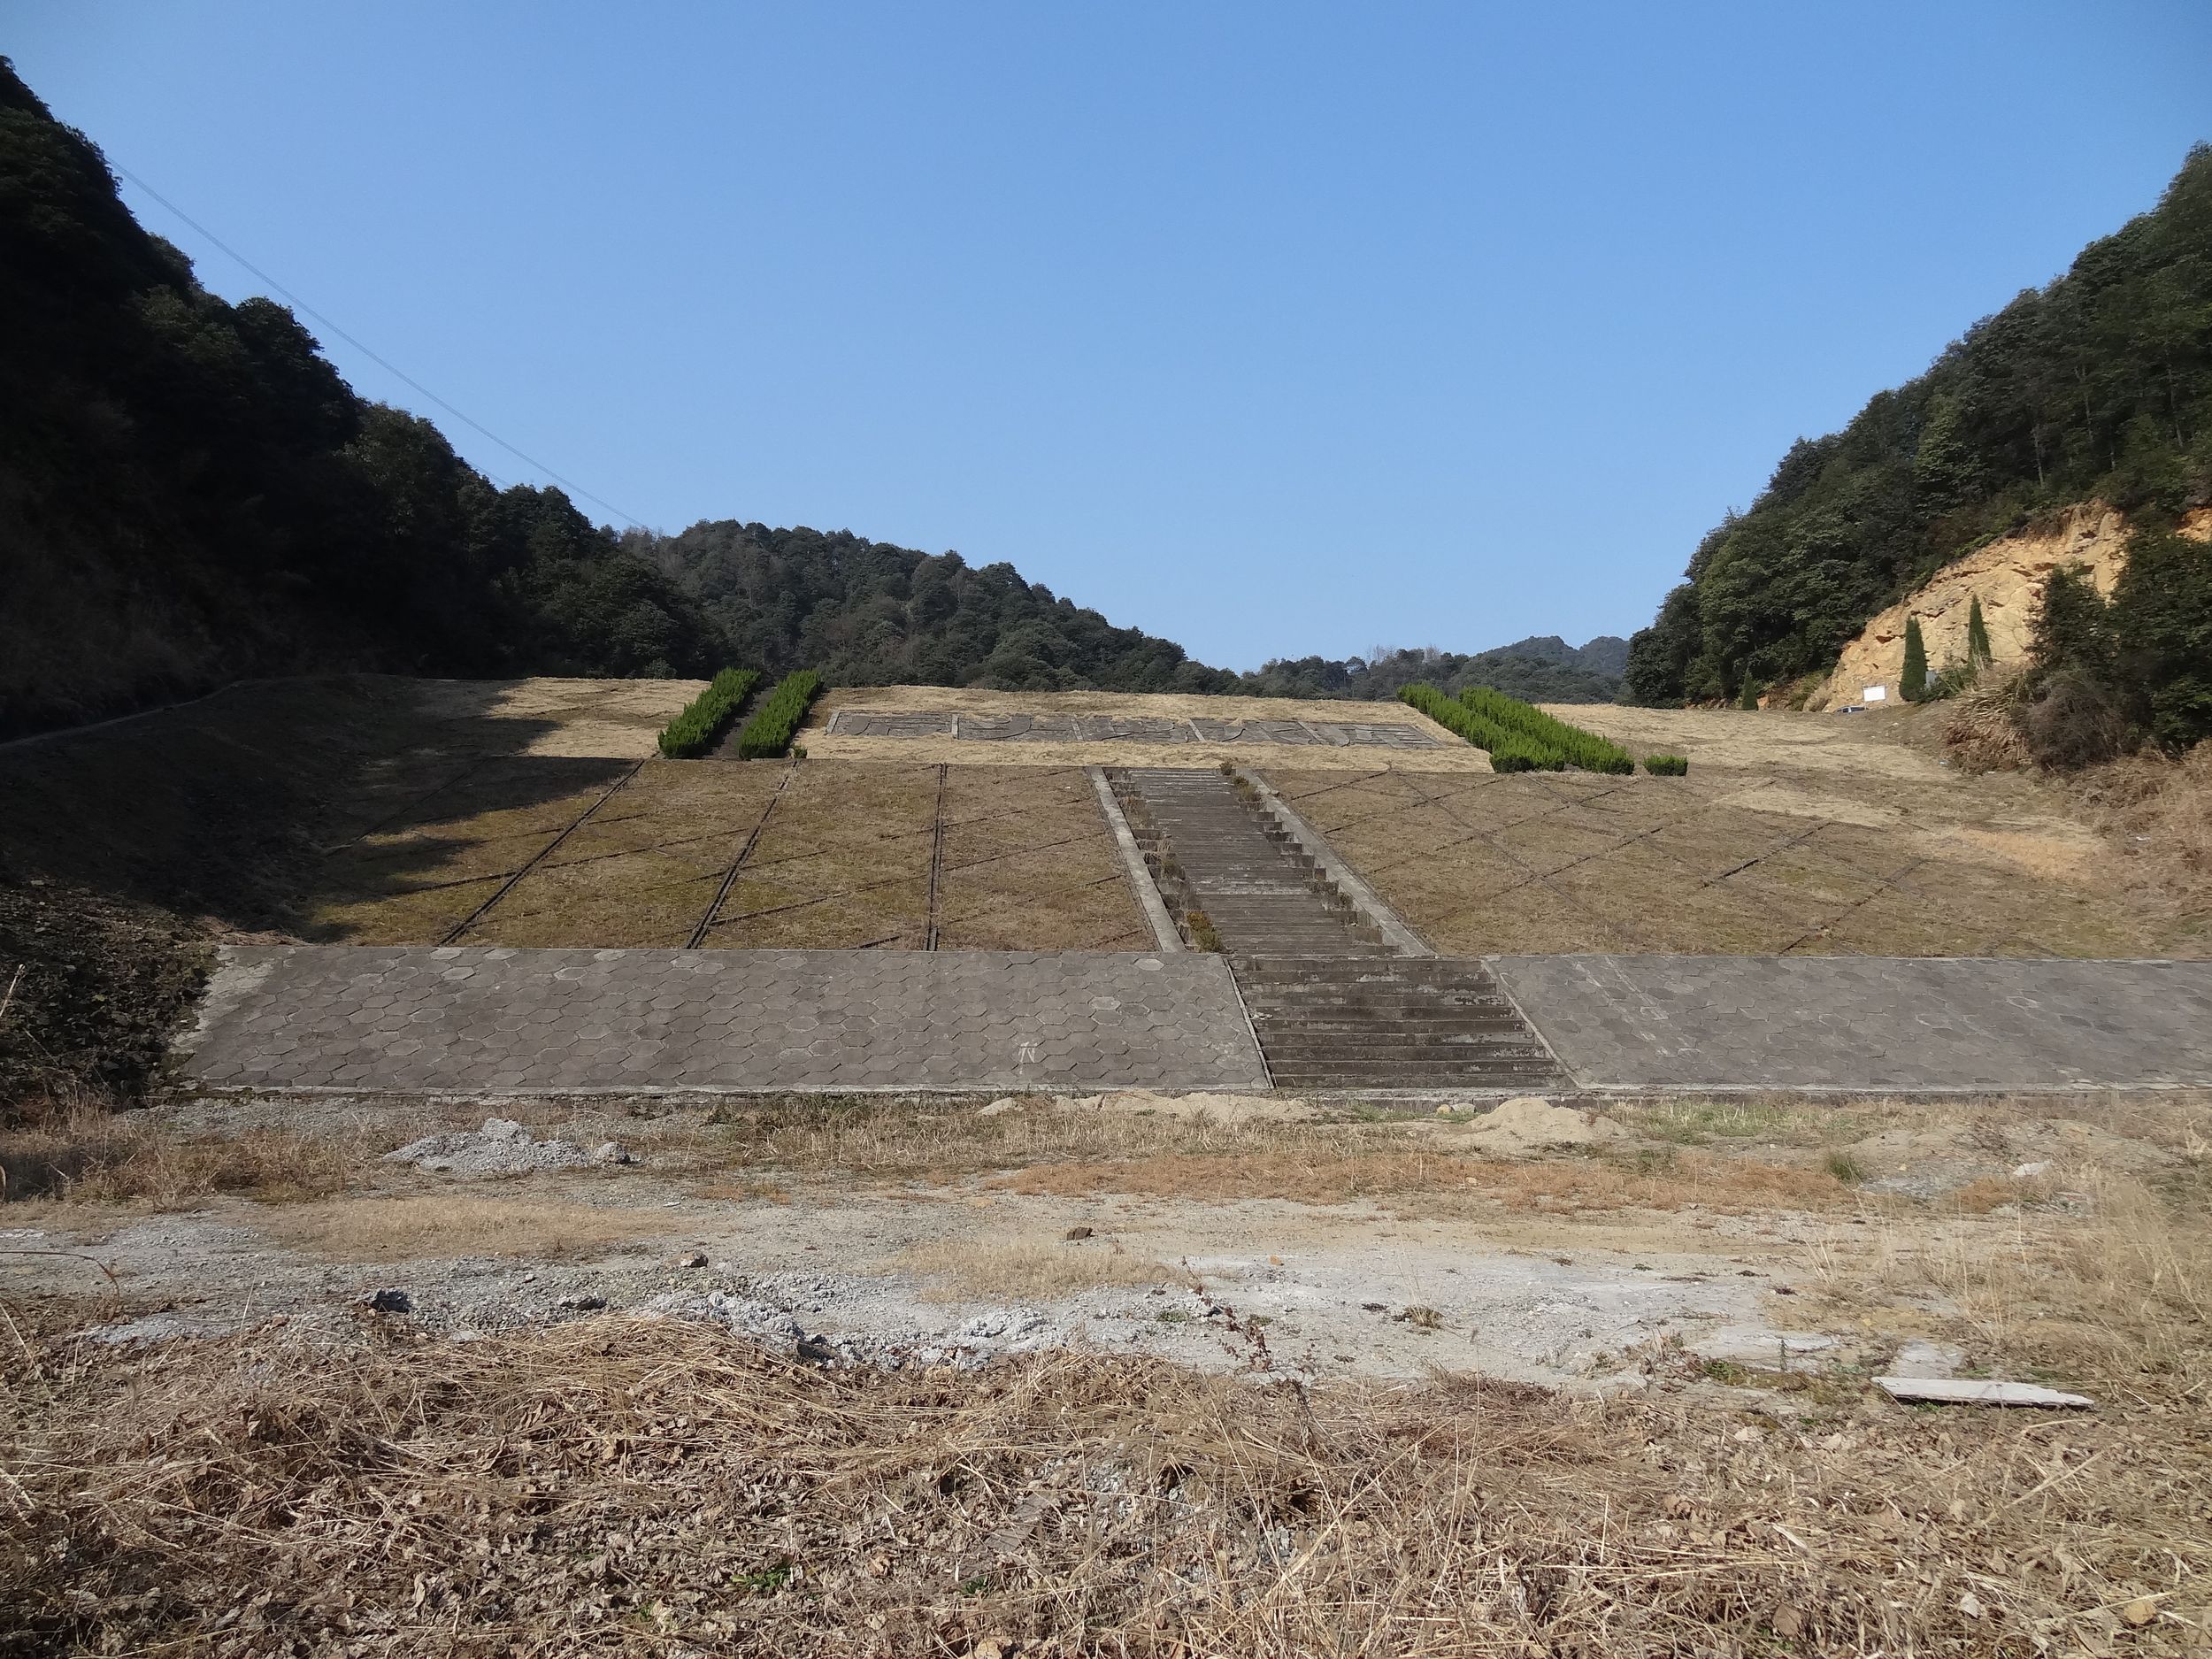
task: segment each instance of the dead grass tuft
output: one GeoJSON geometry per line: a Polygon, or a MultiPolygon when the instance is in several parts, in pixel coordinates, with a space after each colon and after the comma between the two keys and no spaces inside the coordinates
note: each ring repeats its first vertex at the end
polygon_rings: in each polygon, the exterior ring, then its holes
{"type": "Polygon", "coordinates": [[[1946,712],[1939,742],[1946,755],[1964,772],[1970,773],[2022,770],[2032,764],[2032,756],[2014,716],[2024,698],[2024,666],[2016,664],[2001,669],[1985,669],[1974,684],[1958,695],[1946,712]]]}
{"type": "Polygon", "coordinates": [[[97,1094],[74,1091],[47,1097],[22,1112],[15,1126],[0,1131],[0,1202],[147,1203],[158,1210],[181,1208],[216,1194],[247,1194],[272,1202],[295,1202],[335,1193],[346,1183],[349,1159],[345,1147],[275,1128],[258,1128],[231,1134],[173,1135],[150,1125],[141,1112],[112,1110],[97,1094]]]}
{"type": "Polygon", "coordinates": [[[1191,1273],[1129,1254],[1110,1240],[1052,1241],[1030,1240],[932,1244],[906,1250],[884,1265],[890,1268],[949,1282],[932,1291],[932,1300],[953,1300],[959,1294],[1036,1299],[1052,1298],[1110,1286],[1181,1286],[1195,1289],[1200,1283],[1191,1273]]]}
{"type": "Polygon", "coordinates": [[[355,1652],[448,1655],[710,1653],[1117,1655],[1353,1653],[1440,1659],[1495,1654],[2009,1653],[2182,1649],[2206,1617],[2212,1480],[2202,1445],[2177,1417],[1924,1414],[1872,1403],[1796,1428],[1662,1394],[1598,1402],[1478,1379],[1316,1390],[1199,1376],[1153,1363],[1049,1354],[970,1374],[811,1371],[706,1325],[602,1318],[521,1336],[380,1351],[310,1352],[267,1334],[140,1356],[58,1346],[18,1352],[0,1446],[12,1484],[0,1518],[0,1621],[24,1651],[355,1652]]]}
{"type": "Polygon", "coordinates": [[[2128,757],[2087,772],[2078,780],[2078,793],[2090,816],[2114,839],[2122,855],[2122,874],[2131,886],[2154,893],[2173,908],[2193,917],[2212,917],[2212,742],[2200,742],[2177,762],[2150,753],[2128,757]]]}
{"type": "Polygon", "coordinates": [[[290,1208],[259,1217],[258,1225],[278,1240],[334,1261],[360,1263],[472,1257],[552,1258],[661,1235],[668,1231],[667,1217],[649,1212],[599,1208],[579,1202],[438,1195],[412,1197],[365,1196],[337,1202],[290,1208]]]}

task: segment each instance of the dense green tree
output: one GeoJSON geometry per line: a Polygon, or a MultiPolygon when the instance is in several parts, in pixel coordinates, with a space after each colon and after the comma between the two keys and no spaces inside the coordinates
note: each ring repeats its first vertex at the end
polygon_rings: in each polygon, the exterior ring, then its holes
{"type": "Polygon", "coordinates": [[[1471,687],[1488,687],[1531,703],[1605,703],[1617,699],[1627,641],[1612,636],[1599,636],[1578,649],[1554,635],[1532,637],[1487,651],[1466,655],[1432,649],[1378,650],[1369,658],[1276,660],[1243,677],[1240,688],[1250,694],[1310,698],[1393,699],[1406,684],[1427,683],[1454,696],[1471,687]]]}
{"type": "Polygon", "coordinates": [[[119,712],[249,675],[360,668],[450,672],[709,672],[725,653],[713,626],[676,586],[593,526],[557,491],[498,490],[460,460],[429,422],[358,399],[287,309],[264,298],[229,304],[199,286],[180,253],[136,226],[92,142],[59,124],[0,58],[0,311],[9,338],[0,356],[0,543],[7,560],[7,603],[0,605],[0,734],[119,712]]]}
{"type": "Polygon", "coordinates": [[[2109,606],[2113,680],[2131,700],[2131,723],[2168,750],[2178,750],[2212,736],[2212,549],[2172,534],[2138,534],[2109,606]]]}
{"type": "Polygon", "coordinates": [[[1626,679],[1631,695],[1651,705],[1734,697],[1747,680],[1771,682],[1824,670],[1866,620],[1976,542],[2070,503],[2097,497],[2150,518],[2212,497],[2212,147],[2193,149],[2156,208],[2083,251],[2068,273],[1974,326],[1915,381],[1874,397],[1842,432],[1792,445],[1749,511],[1727,518],[1696,549],[1685,588],[1668,596],[1656,621],[1632,639],[1626,679]]]}
{"type": "Polygon", "coordinates": [[[1978,595],[1970,596],[1967,636],[1968,667],[1974,669],[1988,666],[1993,660],[1993,653],[1978,595]]]}
{"type": "Polygon", "coordinates": [[[2047,673],[2071,668],[2108,678],[2112,662],[2108,608],[2084,566],[2077,565],[2058,568],[2048,577],[2031,640],[2030,660],[2036,669],[2047,673]]]}
{"type": "Polygon", "coordinates": [[[972,567],[956,551],[934,556],[838,532],[710,520],[669,537],[633,531],[624,544],[639,560],[664,575],[710,618],[737,659],[778,672],[801,666],[815,666],[833,684],[924,683],[1017,689],[1100,688],[1137,691],[1217,692],[1239,688],[1238,676],[1189,661],[1180,646],[1135,629],[1115,627],[1101,616],[1022,578],[1010,563],[972,567]]]}
{"type": "Polygon", "coordinates": [[[1916,703],[1925,700],[1929,692],[1928,662],[1923,632],[1917,616],[1908,617],[1904,639],[1904,651],[1900,680],[1900,695],[1905,701],[1916,703]]]}
{"type": "Polygon", "coordinates": [[[2137,535],[2126,566],[2109,602],[2099,595],[2085,569],[2075,565],[2053,572],[2031,638],[2030,703],[2023,724],[2039,757],[2054,764],[2099,757],[2139,735],[2172,752],[2212,737],[2212,549],[2162,530],[2137,535]],[[2086,738],[2085,709],[2096,714],[2086,738]]]}

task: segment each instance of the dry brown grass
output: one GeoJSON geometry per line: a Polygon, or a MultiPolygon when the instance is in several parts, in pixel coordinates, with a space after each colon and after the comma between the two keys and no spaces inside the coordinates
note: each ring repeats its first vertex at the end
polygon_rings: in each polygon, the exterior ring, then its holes
{"type": "MultiPolygon", "coordinates": [[[[1686,779],[1531,773],[1478,777],[1270,772],[1270,781],[1431,945],[1453,954],[1586,952],[2121,956],[2201,953],[2202,942],[2177,938],[2171,909],[2145,902],[2109,869],[2103,845],[2050,782],[2013,773],[1964,780],[1893,741],[1837,741],[1834,755],[1870,760],[1864,769],[1805,770],[1784,744],[1746,770],[1695,763],[1686,779]],[[1870,764],[1885,754],[1914,763],[1903,774],[1870,764]]],[[[1809,717],[1739,715],[1755,731],[1809,717]]]]}
{"type": "Polygon", "coordinates": [[[470,1257],[556,1258],[664,1234],[668,1217],[649,1211],[618,1210],[560,1200],[522,1201],[461,1195],[403,1197],[364,1196],[337,1202],[293,1207],[259,1217],[259,1226],[283,1243],[334,1261],[360,1263],[470,1257]]]}
{"type": "Polygon", "coordinates": [[[1179,1285],[1195,1288],[1199,1281],[1189,1272],[1129,1254],[1111,1240],[1063,1240],[1030,1239],[947,1242],[915,1247],[885,1263],[886,1267],[945,1282],[929,1293],[929,1299],[956,1299],[960,1294],[1032,1298],[1052,1298],[1103,1287],[1179,1285]]]}
{"type": "Polygon", "coordinates": [[[1893,1218],[1877,1221],[1855,1245],[1830,1240],[1814,1248],[1809,1264],[1828,1301],[1845,1312],[1932,1294],[1955,1310],[1959,1330],[1994,1360],[1999,1374],[2045,1374],[2111,1388],[2129,1406],[2181,1414],[2189,1436],[2202,1443],[2212,1391],[2212,1236],[2206,1233],[2201,1193],[2163,1196],[2131,1176],[2087,1164],[2031,1183],[1977,1183],[1953,1195],[1946,1209],[1985,1217],[1996,1205],[2070,1192],[2086,1215],[2029,1212],[1957,1227],[1893,1218]]]}
{"type": "Polygon", "coordinates": [[[1392,1124],[1325,1125],[1279,1122],[1225,1122],[1212,1118],[1088,1110],[1038,1096],[1017,1111],[983,1118],[973,1102],[816,1096],[793,1097],[732,1108],[699,1141],[687,1135],[679,1143],[703,1169],[804,1175],[938,1180],[1051,1160],[1172,1153],[1248,1155],[1288,1149],[1340,1150],[1347,1137],[1379,1145],[1404,1143],[1408,1132],[1392,1124]]]}
{"type": "Polygon", "coordinates": [[[67,1092],[26,1108],[15,1126],[0,1131],[0,1202],[8,1204],[133,1203],[165,1210],[188,1206],[215,1194],[249,1194],[271,1202],[291,1202],[329,1194],[342,1188],[357,1150],[343,1142],[264,1127],[230,1134],[173,1135],[150,1125],[141,1113],[117,1110],[92,1093],[67,1092]]]}
{"type": "Polygon", "coordinates": [[[1853,1207],[1860,1201],[1830,1171],[1738,1157],[1680,1156],[1494,1160],[1385,1144],[1358,1153],[1262,1150],[1233,1156],[1167,1153],[1146,1157],[1041,1164],[995,1178],[988,1185],[1022,1194],[1079,1196],[1110,1191],[1214,1203],[1263,1198],[1325,1205],[1384,1200],[1401,1209],[1411,1202],[1474,1197],[1515,1210],[1678,1210],[1689,1204],[1732,1212],[1776,1208],[1820,1211],[1853,1207]]]}
{"type": "Polygon", "coordinates": [[[2177,762],[2148,754],[2130,757],[2085,773],[2076,786],[2087,812],[2106,830],[2119,850],[2122,877],[2131,887],[2151,895],[2201,927],[2212,915],[2212,742],[2202,742],[2177,762]]]}
{"type": "MultiPolygon", "coordinates": [[[[1734,1212],[1777,1206],[1824,1212],[1862,1204],[1853,1188],[1822,1166],[1687,1149],[1704,1139],[1758,1134],[1789,1146],[1817,1147],[1863,1125],[1843,1117],[1827,1133],[1818,1113],[1779,1105],[1666,1106],[1632,1118],[1640,1131],[1665,1130],[1686,1149],[1659,1146],[1526,1160],[1473,1156],[1429,1122],[1223,1121],[1210,1117],[1102,1111],[1038,1100],[1018,1111],[979,1118],[972,1108],[862,1098],[846,1102],[797,1099],[737,1112],[691,1156],[707,1169],[754,1171],[752,1179],[852,1178],[939,1182],[983,1174],[991,1187],[1027,1194],[1079,1196],[1110,1191],[1212,1203],[1264,1198],[1325,1205],[1376,1201],[1440,1214],[1478,1202],[1522,1210],[1713,1208],[1734,1212]]],[[[716,1182],[702,1196],[754,1190],[716,1182]]]]}
{"type": "Polygon", "coordinates": [[[1975,774],[2025,768],[2032,764],[2032,756],[2014,717],[2024,695],[2024,664],[1985,672],[1973,686],[1958,695],[1945,712],[1939,741],[1944,754],[1964,772],[1975,774]]]}
{"type": "Polygon", "coordinates": [[[1087,777],[1080,769],[954,766],[945,772],[943,841],[938,909],[940,949],[1148,949],[1153,942],[1087,777]]]}
{"type": "Polygon", "coordinates": [[[151,1357],[26,1343],[13,1354],[3,1455],[12,1477],[0,1517],[0,1651],[514,1655],[670,1654],[1377,1655],[2005,1654],[2184,1650],[2206,1622],[2212,1479],[2197,1420],[2175,1414],[1935,1414],[1808,1393],[1791,1425],[1674,1391],[1598,1402],[1479,1379],[1320,1389],[1194,1375],[1159,1363],[1047,1355],[972,1374],[810,1371],[705,1325],[608,1319],[467,1344],[308,1353],[273,1335],[173,1347],[151,1357]]]}

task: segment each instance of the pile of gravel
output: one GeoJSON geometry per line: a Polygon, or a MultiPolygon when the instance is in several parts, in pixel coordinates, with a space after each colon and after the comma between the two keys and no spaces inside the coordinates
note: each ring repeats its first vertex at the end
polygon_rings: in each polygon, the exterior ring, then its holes
{"type": "Polygon", "coordinates": [[[608,1142],[590,1153],[577,1144],[559,1139],[534,1140],[526,1127],[518,1122],[495,1117],[488,1118],[479,1130],[429,1134],[385,1155],[385,1161],[410,1164],[426,1171],[464,1175],[496,1175],[580,1167],[595,1163],[629,1163],[630,1156],[616,1143],[608,1142]]]}

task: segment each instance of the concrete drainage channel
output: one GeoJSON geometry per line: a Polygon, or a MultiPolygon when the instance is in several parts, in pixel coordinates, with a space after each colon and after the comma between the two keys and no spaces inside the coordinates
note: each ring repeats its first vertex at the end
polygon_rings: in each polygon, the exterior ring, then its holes
{"type": "Polygon", "coordinates": [[[1284,1089],[1442,1092],[1552,1089],[1571,1087],[1556,1060],[1482,961],[1437,957],[1268,789],[1234,772],[1134,768],[1108,776],[1165,905],[1191,943],[1210,932],[1225,955],[1274,1085],[1284,1089]]]}

